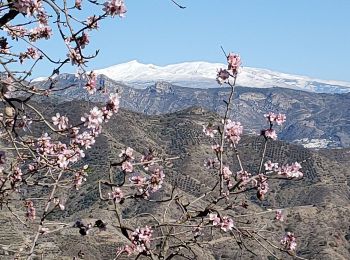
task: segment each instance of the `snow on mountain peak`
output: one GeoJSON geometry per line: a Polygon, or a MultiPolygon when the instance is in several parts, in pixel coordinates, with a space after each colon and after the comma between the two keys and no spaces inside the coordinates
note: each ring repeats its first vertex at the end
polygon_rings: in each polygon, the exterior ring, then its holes
{"type": "MultiPolygon", "coordinates": [[[[225,68],[227,64],[203,62],[205,61],[185,62],[163,66],[159,66],[152,64],[145,64],[141,63],[136,60],[112,66],[104,69],[96,70],[96,74],[103,74],[114,80],[124,82],[135,86],[144,87],[149,84],[159,81],[165,81],[182,86],[191,87],[204,88],[219,87],[215,80],[217,71],[219,68],[225,68]]],[[[237,79],[237,85],[251,87],[267,88],[268,87],[278,87],[295,89],[313,92],[336,93],[341,93],[350,92],[350,82],[345,82],[325,80],[315,79],[303,76],[293,75],[273,71],[266,69],[262,69],[247,67],[243,67],[237,79]]]]}

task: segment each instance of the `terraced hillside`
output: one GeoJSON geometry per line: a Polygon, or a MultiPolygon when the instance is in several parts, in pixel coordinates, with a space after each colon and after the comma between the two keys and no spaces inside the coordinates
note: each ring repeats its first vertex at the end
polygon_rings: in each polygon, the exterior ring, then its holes
{"type": "MultiPolygon", "coordinates": [[[[137,158],[142,151],[151,147],[155,149],[159,157],[181,156],[179,159],[165,165],[165,171],[167,184],[163,191],[153,195],[160,198],[168,195],[170,188],[175,185],[179,191],[189,200],[196,198],[213,186],[212,173],[204,167],[203,161],[211,156],[210,141],[202,132],[202,125],[220,120],[217,115],[199,108],[190,108],[185,110],[171,114],[152,116],[121,110],[105,129],[94,148],[88,152],[84,162],[93,166],[87,181],[79,191],[67,190],[60,194],[67,202],[65,211],[53,214],[49,221],[68,223],[65,227],[55,224],[59,230],[51,234],[40,236],[37,253],[42,252],[43,259],[72,259],[74,256],[82,260],[82,251],[85,259],[113,259],[116,249],[123,241],[123,237],[113,225],[115,221],[111,203],[100,201],[97,182],[107,178],[109,161],[116,159],[121,149],[129,146],[135,148],[137,158]],[[72,224],[78,219],[93,223],[97,219],[102,219],[108,223],[106,232],[96,230],[87,236],[81,236],[72,224]]],[[[344,149],[315,151],[283,142],[282,141],[268,143],[266,157],[282,164],[301,160],[305,177],[299,181],[285,181],[277,180],[271,183],[269,192],[263,201],[257,200],[255,193],[246,194],[245,200],[254,202],[245,213],[265,211],[269,209],[285,208],[286,221],[282,223],[272,221],[274,214],[269,212],[270,218],[251,217],[253,221],[269,230],[277,241],[286,230],[292,230],[298,238],[298,250],[297,254],[308,259],[350,259],[350,185],[349,150],[344,149]]],[[[4,207],[0,212],[0,259],[13,259],[20,249],[28,247],[34,224],[28,223],[28,228],[16,220],[4,207]]],[[[251,249],[256,255],[240,251],[237,244],[223,241],[211,244],[204,248],[197,248],[199,259],[272,259],[252,242],[251,249]]],[[[238,147],[245,167],[251,172],[256,172],[263,147],[261,137],[248,135],[243,138],[238,147]]],[[[157,216],[165,209],[150,203],[129,202],[123,206],[123,218],[131,223],[135,223],[133,217],[143,212],[150,212],[157,216]]],[[[94,104],[85,102],[68,102],[61,104],[47,106],[46,114],[51,115],[57,110],[70,115],[78,121],[83,111],[94,104]]],[[[233,171],[239,170],[235,157],[230,152],[225,159],[233,171]]],[[[13,210],[19,217],[24,215],[22,205],[16,205],[13,210]]],[[[40,197],[41,189],[33,192],[40,197]]]]}

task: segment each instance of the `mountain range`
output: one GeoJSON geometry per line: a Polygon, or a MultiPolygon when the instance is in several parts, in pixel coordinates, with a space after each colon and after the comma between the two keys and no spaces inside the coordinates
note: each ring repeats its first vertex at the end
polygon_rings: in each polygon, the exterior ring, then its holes
{"type": "MultiPolygon", "coordinates": [[[[195,88],[212,88],[218,86],[215,80],[217,71],[221,68],[225,68],[228,66],[220,63],[198,62],[187,62],[163,66],[159,66],[151,64],[143,64],[135,60],[129,62],[94,71],[98,74],[104,75],[116,81],[123,82],[136,87],[143,87],[158,81],[164,81],[181,86],[195,88]]],[[[315,79],[309,77],[294,75],[273,71],[266,69],[262,69],[247,67],[241,67],[237,81],[237,85],[246,87],[267,88],[274,87],[287,88],[307,91],[321,93],[341,93],[350,92],[350,82],[345,82],[335,81],[315,79]]]]}
{"type": "MultiPolygon", "coordinates": [[[[261,129],[267,126],[264,118],[264,114],[271,111],[287,114],[287,122],[280,132],[279,139],[300,144],[313,148],[350,147],[350,93],[317,93],[287,88],[274,87],[266,88],[246,87],[236,86],[233,100],[231,119],[240,121],[244,125],[246,133],[258,135],[261,129]]],[[[99,75],[98,80],[98,88],[113,92],[118,91],[121,96],[121,106],[126,109],[151,115],[171,113],[191,107],[198,107],[223,115],[225,108],[224,101],[227,97],[231,88],[218,85],[214,88],[193,88],[180,86],[170,82],[158,82],[139,88],[132,87],[135,85],[118,82],[104,75],[99,75]]],[[[86,100],[92,102],[103,102],[106,98],[106,94],[101,91],[93,95],[89,95],[84,88],[85,81],[72,74],[63,74],[55,78],[55,87],[65,89],[64,91],[54,94],[57,102],[65,102],[71,100],[86,100]]],[[[49,84],[42,81],[35,84],[49,84]]]]}
{"type": "MultiPolygon", "coordinates": [[[[100,75],[104,75],[113,80],[122,83],[138,88],[144,88],[148,85],[152,85],[156,82],[163,81],[184,87],[197,88],[214,88],[218,87],[216,80],[217,71],[221,68],[226,68],[227,64],[217,63],[211,63],[202,61],[186,62],[164,66],[159,66],[151,64],[144,64],[134,60],[128,62],[101,69],[93,70],[100,75]]],[[[241,86],[259,88],[267,88],[276,87],[293,89],[319,93],[345,93],[350,92],[350,82],[316,79],[304,76],[287,74],[266,69],[247,67],[241,67],[237,81],[237,85],[241,86]]],[[[42,81],[46,79],[45,77],[40,77],[33,80],[35,82],[42,81]]]]}

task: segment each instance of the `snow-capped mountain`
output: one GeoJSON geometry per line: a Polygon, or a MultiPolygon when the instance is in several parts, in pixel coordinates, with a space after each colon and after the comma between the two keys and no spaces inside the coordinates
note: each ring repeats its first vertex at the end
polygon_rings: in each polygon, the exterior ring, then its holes
{"type": "MultiPolygon", "coordinates": [[[[116,65],[103,69],[96,70],[96,74],[103,74],[116,81],[120,81],[138,87],[144,87],[158,81],[165,81],[182,86],[196,88],[207,88],[218,87],[216,80],[216,73],[219,68],[225,68],[227,65],[219,63],[199,62],[187,62],[164,66],[159,66],[151,64],[142,64],[135,60],[125,63],[116,65]]],[[[314,79],[308,77],[277,72],[266,69],[262,69],[247,67],[242,67],[239,75],[237,79],[237,85],[251,87],[265,88],[276,87],[288,88],[312,92],[325,93],[343,93],[350,92],[350,82],[346,82],[326,80],[314,79]]]]}

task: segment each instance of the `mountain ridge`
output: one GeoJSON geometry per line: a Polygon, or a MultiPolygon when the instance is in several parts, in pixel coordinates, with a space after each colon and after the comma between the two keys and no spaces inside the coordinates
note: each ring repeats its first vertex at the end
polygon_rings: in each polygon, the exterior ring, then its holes
{"type": "MultiPolygon", "coordinates": [[[[94,70],[97,74],[106,76],[116,81],[127,83],[137,87],[144,87],[145,85],[154,83],[158,81],[165,81],[182,86],[196,88],[210,88],[217,87],[216,77],[217,71],[221,68],[226,68],[227,64],[217,63],[211,63],[202,61],[186,62],[163,66],[159,66],[152,64],[144,64],[134,60],[129,62],[114,65],[103,69],[94,70]]],[[[237,85],[241,86],[262,88],[275,87],[288,88],[320,93],[341,93],[350,92],[350,82],[316,79],[311,77],[296,75],[273,71],[268,69],[264,69],[248,67],[242,67],[237,78],[237,85]]]]}

